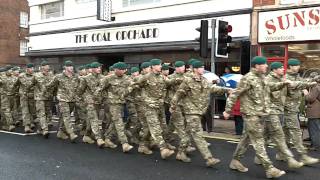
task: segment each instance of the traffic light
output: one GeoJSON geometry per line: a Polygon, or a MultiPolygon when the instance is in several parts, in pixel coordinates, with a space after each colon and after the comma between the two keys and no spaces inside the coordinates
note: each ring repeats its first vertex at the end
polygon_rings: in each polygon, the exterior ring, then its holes
{"type": "Polygon", "coordinates": [[[216,46],[216,56],[218,57],[222,57],[226,58],[228,57],[228,53],[230,53],[231,48],[230,50],[229,43],[233,42],[232,41],[232,37],[228,35],[232,30],[232,26],[227,23],[229,22],[219,20],[217,25],[218,31],[216,46]]]}
{"type": "Polygon", "coordinates": [[[200,57],[207,58],[208,56],[208,20],[201,20],[201,27],[195,29],[200,32],[200,38],[196,38],[197,41],[200,42],[200,57]]]}

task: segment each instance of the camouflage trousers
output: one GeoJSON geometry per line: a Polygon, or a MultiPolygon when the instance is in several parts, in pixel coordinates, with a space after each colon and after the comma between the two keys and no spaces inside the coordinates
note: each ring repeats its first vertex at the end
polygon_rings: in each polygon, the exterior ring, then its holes
{"type": "MultiPolygon", "coordinates": [[[[280,120],[280,115],[269,115],[268,117],[264,118],[264,132],[263,132],[265,139],[269,138],[276,144],[278,151],[280,151],[286,158],[294,156],[287,146],[285,139],[284,132],[283,132],[280,120]]],[[[247,134],[246,126],[243,135],[244,141],[241,140],[241,147],[237,148],[234,154],[234,158],[239,160],[244,154],[247,150],[249,146],[250,141],[249,137],[247,134]]]]}
{"type": "Polygon", "coordinates": [[[172,124],[173,128],[177,133],[180,140],[179,151],[185,151],[187,147],[190,143],[190,139],[188,133],[187,135],[186,129],[185,116],[184,116],[182,111],[181,106],[177,106],[175,110],[171,115],[170,123],[172,124]]]}
{"type": "Polygon", "coordinates": [[[256,153],[257,158],[259,158],[262,163],[263,166],[266,170],[272,167],[273,167],[272,163],[267,154],[265,146],[265,139],[264,135],[265,131],[264,132],[265,126],[265,120],[263,117],[257,116],[251,116],[243,115],[244,123],[244,133],[233,155],[234,160],[235,159],[240,160],[243,155],[246,151],[248,147],[250,142],[251,142],[256,153]]]}
{"type": "Polygon", "coordinates": [[[136,107],[134,103],[132,102],[128,102],[127,105],[128,110],[129,114],[129,119],[127,124],[127,128],[130,133],[132,137],[131,138],[135,139],[139,139],[139,133],[141,126],[138,119],[138,115],[136,107]]]}
{"type": "Polygon", "coordinates": [[[91,131],[94,136],[96,140],[102,138],[102,134],[101,130],[99,126],[99,120],[98,115],[100,110],[101,104],[93,104],[89,103],[91,104],[87,104],[87,111],[86,126],[85,135],[90,136],[91,133],[91,131]]]}
{"type": "Polygon", "coordinates": [[[146,108],[147,108],[145,104],[143,102],[137,103],[136,101],[135,105],[137,113],[139,118],[139,122],[141,126],[140,131],[139,133],[140,137],[139,145],[142,146],[148,146],[150,143],[150,133],[147,120],[146,118],[146,114],[145,113],[147,112],[146,108]]]}
{"type": "Polygon", "coordinates": [[[61,114],[61,118],[59,124],[59,130],[61,130],[65,132],[67,132],[67,134],[72,135],[70,134],[75,134],[74,122],[72,122],[71,117],[72,110],[73,112],[75,108],[75,102],[67,102],[59,101],[59,109],[61,114]]]}
{"type": "Polygon", "coordinates": [[[13,112],[13,119],[15,122],[16,123],[19,121],[21,121],[21,112],[20,95],[14,95],[14,99],[13,112]]]}
{"type": "Polygon", "coordinates": [[[48,123],[52,121],[51,120],[50,118],[52,117],[51,112],[51,101],[47,100],[36,100],[36,112],[40,125],[41,130],[46,131],[48,131],[48,123]]]}
{"type": "Polygon", "coordinates": [[[75,113],[74,112],[76,124],[82,124],[82,127],[85,127],[86,125],[87,114],[86,105],[84,102],[76,102],[75,113]]]}
{"type": "Polygon", "coordinates": [[[35,123],[36,115],[35,100],[24,95],[21,95],[20,98],[20,102],[21,106],[22,114],[23,125],[26,126],[30,126],[30,125],[35,123]]]}
{"type": "Polygon", "coordinates": [[[124,108],[123,104],[110,104],[109,109],[111,117],[112,122],[116,132],[118,139],[119,140],[121,144],[128,143],[127,137],[125,133],[125,128],[123,120],[122,115],[124,108]]]}
{"type": "MultiPolygon", "coordinates": [[[[158,145],[159,148],[163,148],[166,147],[165,141],[163,137],[163,132],[162,128],[163,120],[165,123],[164,112],[161,108],[162,107],[151,107],[147,105],[145,107],[145,115],[149,131],[152,139],[156,145],[158,145]]],[[[149,139],[148,136],[144,135],[145,136],[143,140],[144,141],[146,142],[149,139]]]]}
{"type": "MultiPolygon", "coordinates": [[[[201,123],[201,120],[202,116],[200,115],[185,115],[187,128],[189,131],[189,133],[194,141],[197,148],[200,152],[202,156],[204,159],[208,159],[212,157],[212,155],[208,147],[207,142],[202,136],[203,135],[203,131],[201,123]]],[[[185,150],[185,147],[184,148],[185,150]]]]}
{"type": "Polygon", "coordinates": [[[303,145],[302,135],[302,131],[301,131],[297,113],[285,111],[283,129],[288,145],[291,141],[299,154],[306,154],[307,152],[306,148],[303,145]]]}
{"type": "Polygon", "coordinates": [[[2,95],[1,96],[1,108],[3,112],[4,118],[6,122],[6,125],[14,125],[15,121],[14,123],[13,116],[14,100],[14,96],[2,95]]]}

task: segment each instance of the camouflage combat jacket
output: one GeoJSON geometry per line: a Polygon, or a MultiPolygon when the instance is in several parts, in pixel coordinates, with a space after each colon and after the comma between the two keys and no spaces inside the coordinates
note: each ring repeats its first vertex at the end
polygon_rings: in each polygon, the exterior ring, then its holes
{"type": "Polygon", "coordinates": [[[173,83],[168,89],[168,96],[169,100],[168,98],[169,103],[170,103],[176,92],[183,81],[185,77],[185,74],[183,73],[174,73],[170,75],[167,77],[171,80],[172,79],[176,81],[176,83],[173,83]]]}
{"type": "Polygon", "coordinates": [[[286,96],[287,87],[283,81],[283,77],[278,77],[274,72],[270,72],[265,81],[269,87],[271,92],[270,93],[270,114],[283,114],[284,110],[284,107],[286,96]]]}
{"type": "Polygon", "coordinates": [[[240,108],[242,113],[246,115],[253,116],[264,116],[269,115],[270,111],[270,91],[269,87],[265,83],[265,76],[254,69],[251,69],[251,71],[242,77],[238,86],[234,92],[228,97],[226,105],[225,111],[230,114],[234,105],[238,98],[240,98],[240,108]]]}
{"type": "Polygon", "coordinates": [[[17,76],[16,76],[5,74],[5,75],[1,77],[0,83],[2,86],[2,90],[4,95],[11,96],[16,95],[17,89],[18,91],[18,86],[19,80],[17,76]]]}
{"type": "Polygon", "coordinates": [[[102,102],[102,96],[97,96],[94,94],[97,89],[100,85],[100,83],[104,76],[100,74],[90,73],[89,74],[83,77],[83,81],[80,81],[80,84],[78,88],[77,89],[77,95],[79,96],[83,96],[86,103],[93,104],[101,104],[102,102]]]}
{"type": "Polygon", "coordinates": [[[202,77],[198,77],[192,76],[194,77],[186,77],[181,84],[177,90],[171,102],[171,106],[173,109],[176,107],[180,100],[183,100],[184,104],[184,106],[183,106],[185,114],[188,114],[203,115],[206,111],[209,104],[209,97],[211,93],[222,94],[226,93],[229,89],[230,88],[219,87],[215,85],[212,85],[207,82],[207,80],[202,77]]]}
{"type": "Polygon", "coordinates": [[[145,102],[147,106],[154,108],[158,108],[164,105],[164,99],[167,86],[174,82],[167,79],[166,79],[159,73],[160,74],[154,73],[149,73],[147,74],[142,76],[128,88],[132,88],[134,89],[138,88],[141,89],[143,88],[141,95],[145,102]]]}
{"type": "Polygon", "coordinates": [[[299,108],[303,94],[302,95],[302,90],[307,88],[311,86],[312,84],[305,79],[301,78],[299,74],[291,72],[288,70],[286,77],[288,80],[293,81],[293,85],[288,87],[286,95],[285,108],[286,111],[290,112],[297,113],[300,111],[299,108]]]}
{"type": "Polygon", "coordinates": [[[77,75],[73,75],[70,77],[69,77],[64,73],[62,73],[55,76],[52,81],[49,82],[46,86],[47,89],[57,88],[57,98],[59,101],[66,102],[75,102],[76,100],[76,95],[77,97],[76,91],[79,85],[79,79],[77,75]]]}
{"type": "Polygon", "coordinates": [[[124,104],[125,102],[125,95],[128,94],[127,91],[128,86],[130,81],[127,75],[119,76],[118,76],[114,74],[113,75],[103,78],[100,85],[96,92],[97,95],[101,94],[102,91],[107,91],[108,98],[108,102],[112,104],[124,104]]]}
{"type": "Polygon", "coordinates": [[[46,84],[51,81],[54,76],[50,73],[47,74],[49,75],[46,75],[41,72],[34,74],[34,80],[33,78],[34,88],[34,94],[35,100],[50,100],[52,96],[51,96],[50,92],[46,91],[46,84]]]}
{"type": "Polygon", "coordinates": [[[21,73],[19,77],[19,92],[20,96],[28,97],[29,98],[33,99],[34,97],[34,85],[33,87],[34,76],[33,74],[25,73],[21,73]]]}

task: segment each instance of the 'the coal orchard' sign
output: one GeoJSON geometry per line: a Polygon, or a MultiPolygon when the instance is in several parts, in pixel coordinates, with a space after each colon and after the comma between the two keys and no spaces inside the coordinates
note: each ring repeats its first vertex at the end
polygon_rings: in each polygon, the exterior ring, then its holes
{"type": "Polygon", "coordinates": [[[297,41],[316,40],[320,40],[320,7],[313,7],[309,8],[304,8],[288,10],[279,11],[259,12],[259,21],[258,40],[260,43],[269,42],[274,42],[297,41]]]}
{"type": "Polygon", "coordinates": [[[157,38],[159,35],[159,29],[157,28],[137,28],[139,29],[134,29],[114,30],[103,30],[99,31],[99,30],[91,32],[76,34],[74,35],[74,39],[75,43],[79,44],[84,43],[95,43],[113,41],[122,41],[139,40],[157,38]]]}

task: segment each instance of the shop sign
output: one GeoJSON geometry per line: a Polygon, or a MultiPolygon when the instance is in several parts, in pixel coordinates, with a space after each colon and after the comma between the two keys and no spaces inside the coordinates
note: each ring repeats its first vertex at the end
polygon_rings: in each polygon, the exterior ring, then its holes
{"type": "Polygon", "coordinates": [[[270,42],[276,42],[297,41],[320,40],[320,7],[312,7],[310,8],[304,8],[288,10],[277,11],[261,12],[259,13],[258,40],[259,43],[270,42]]]}

